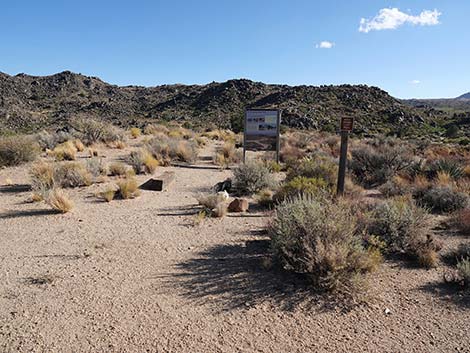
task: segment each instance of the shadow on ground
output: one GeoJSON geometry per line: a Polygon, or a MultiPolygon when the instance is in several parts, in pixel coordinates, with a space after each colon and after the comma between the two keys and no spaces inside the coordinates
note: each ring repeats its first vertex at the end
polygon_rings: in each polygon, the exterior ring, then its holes
{"type": "Polygon", "coordinates": [[[330,301],[325,296],[314,292],[304,278],[281,270],[267,269],[263,264],[269,257],[269,244],[267,240],[254,240],[241,244],[219,245],[200,253],[198,257],[176,265],[178,272],[164,276],[169,285],[176,286],[183,296],[195,301],[197,304],[213,306],[215,310],[222,311],[248,307],[263,303],[268,303],[286,311],[290,311],[299,307],[310,310],[315,307],[317,311],[338,308],[337,302],[330,301]]]}
{"type": "Polygon", "coordinates": [[[38,216],[53,215],[61,214],[61,213],[55,210],[51,209],[39,209],[37,210],[15,211],[9,211],[2,213],[0,213],[0,219],[11,219],[15,218],[32,217],[38,216]]]}
{"type": "Polygon", "coordinates": [[[444,302],[453,304],[461,307],[466,309],[470,309],[470,289],[464,290],[460,285],[449,283],[445,283],[443,280],[442,282],[430,283],[420,287],[419,289],[426,292],[430,293],[444,302]]]}
{"type": "Polygon", "coordinates": [[[0,186],[0,193],[18,193],[31,191],[31,185],[27,184],[16,184],[14,185],[0,186]]]}

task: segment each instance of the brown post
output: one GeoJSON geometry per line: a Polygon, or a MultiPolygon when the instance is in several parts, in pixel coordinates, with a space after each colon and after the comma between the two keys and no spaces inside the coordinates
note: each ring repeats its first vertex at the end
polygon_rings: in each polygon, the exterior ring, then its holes
{"type": "Polygon", "coordinates": [[[344,192],[344,188],[346,171],[347,155],[348,142],[349,132],[347,131],[341,131],[341,143],[340,152],[339,169],[338,174],[337,191],[337,195],[343,196],[344,192]]]}
{"type": "Polygon", "coordinates": [[[353,129],[354,118],[341,118],[340,130],[341,132],[341,140],[340,155],[338,175],[337,188],[337,195],[343,196],[344,192],[345,176],[346,176],[347,160],[348,140],[350,131],[353,129]]]}

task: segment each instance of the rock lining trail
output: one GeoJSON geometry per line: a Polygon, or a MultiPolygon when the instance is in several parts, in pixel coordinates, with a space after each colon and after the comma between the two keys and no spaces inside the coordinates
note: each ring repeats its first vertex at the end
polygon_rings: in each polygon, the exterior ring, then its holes
{"type": "MultiPolygon", "coordinates": [[[[198,168],[171,167],[158,169],[156,175],[166,170],[176,172],[176,181],[166,193],[143,191],[139,198],[108,203],[100,202],[92,195],[101,185],[69,190],[76,206],[70,214],[51,214],[44,203],[25,203],[30,192],[4,187],[0,190],[0,352],[347,352],[470,352],[470,309],[460,294],[441,286],[443,267],[427,271],[396,261],[387,261],[380,271],[372,275],[369,304],[349,310],[331,306],[327,299],[313,293],[296,279],[262,266],[268,251],[264,229],[270,214],[257,210],[244,215],[234,214],[222,219],[208,219],[200,226],[192,226],[196,194],[231,176],[231,172],[202,166],[198,168]]],[[[28,165],[0,170],[0,183],[8,178],[19,184],[28,184],[28,165]]],[[[129,151],[107,150],[106,162],[126,155],[129,151]]],[[[459,236],[445,238],[447,248],[459,241],[459,236]]],[[[138,176],[139,182],[147,180],[149,176],[138,176]]],[[[211,155],[210,147],[204,153],[211,155]]]]}

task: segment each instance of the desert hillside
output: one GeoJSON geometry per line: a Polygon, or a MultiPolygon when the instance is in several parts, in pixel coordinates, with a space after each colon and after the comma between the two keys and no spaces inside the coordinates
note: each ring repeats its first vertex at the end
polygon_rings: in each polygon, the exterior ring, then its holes
{"type": "Polygon", "coordinates": [[[0,131],[23,131],[30,132],[49,127],[63,127],[72,119],[78,117],[89,117],[105,119],[121,126],[140,125],[158,120],[168,120],[186,121],[193,126],[216,127],[240,130],[244,108],[249,107],[283,109],[283,125],[304,129],[315,129],[333,132],[337,127],[338,119],[343,116],[354,116],[357,120],[355,133],[364,135],[378,133],[422,135],[438,134],[445,114],[432,108],[419,109],[401,102],[379,88],[362,85],[317,86],[294,86],[267,84],[240,79],[219,83],[214,82],[206,85],[164,85],[155,87],[119,86],[109,84],[97,78],[65,71],[54,75],[41,77],[22,74],[11,76],[0,73],[0,131]]]}

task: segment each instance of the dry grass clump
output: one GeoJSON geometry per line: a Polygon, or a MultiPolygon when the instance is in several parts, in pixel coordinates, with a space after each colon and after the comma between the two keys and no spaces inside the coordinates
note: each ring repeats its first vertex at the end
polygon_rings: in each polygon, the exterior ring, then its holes
{"type": "Polygon", "coordinates": [[[203,206],[203,210],[204,214],[213,217],[218,218],[222,218],[226,216],[228,212],[228,196],[225,192],[221,192],[216,194],[202,195],[197,196],[196,198],[198,201],[199,205],[203,206]]]}
{"type": "Polygon", "coordinates": [[[144,134],[148,135],[163,134],[167,135],[168,134],[170,130],[164,125],[160,124],[148,124],[144,129],[144,134]]]}
{"type": "Polygon", "coordinates": [[[112,187],[110,186],[98,193],[98,197],[99,197],[102,199],[107,202],[111,202],[115,197],[117,191],[115,187],[112,187]]]}
{"type": "Polygon", "coordinates": [[[75,160],[76,158],[77,149],[75,143],[72,141],[68,141],[56,146],[52,151],[51,153],[55,158],[58,161],[68,161],[75,160]]]}
{"type": "Polygon", "coordinates": [[[405,253],[417,259],[422,266],[429,267],[434,267],[437,262],[437,253],[440,249],[440,244],[434,239],[430,220],[430,216],[427,211],[415,205],[413,201],[408,198],[402,197],[389,200],[379,205],[373,210],[367,225],[368,233],[376,236],[386,244],[385,252],[390,253],[405,253]]]}
{"type": "Polygon", "coordinates": [[[85,146],[82,142],[82,141],[78,139],[74,139],[76,140],[73,140],[74,145],[77,151],[79,152],[83,152],[85,150],[85,146]]]}
{"type": "Polygon", "coordinates": [[[108,169],[110,175],[113,176],[126,176],[127,174],[129,169],[128,166],[123,163],[119,162],[112,162],[114,163],[109,164],[108,169]]]}
{"type": "Polygon", "coordinates": [[[133,178],[132,177],[128,177],[117,182],[116,184],[118,188],[116,193],[116,197],[117,196],[123,199],[131,199],[136,197],[140,195],[140,190],[139,190],[137,181],[133,178]]]}
{"type": "Polygon", "coordinates": [[[55,184],[55,168],[53,164],[42,161],[39,161],[32,165],[29,174],[30,174],[32,190],[37,194],[41,196],[43,200],[48,191],[54,188],[55,184]]]}
{"type": "Polygon", "coordinates": [[[40,148],[38,144],[32,136],[13,136],[9,137],[0,137],[0,167],[5,166],[14,166],[33,161],[37,158],[40,152],[40,148]]]}
{"type": "Polygon", "coordinates": [[[188,129],[181,127],[174,127],[173,129],[172,127],[168,133],[168,137],[173,138],[180,139],[180,138],[188,140],[194,137],[194,132],[188,129]]]}
{"type": "Polygon", "coordinates": [[[78,187],[87,186],[91,185],[92,181],[92,177],[90,173],[87,169],[84,164],[77,162],[64,162],[55,166],[54,173],[54,179],[56,184],[63,188],[71,188],[78,187]]]}
{"type": "Polygon", "coordinates": [[[225,141],[235,143],[237,139],[236,135],[233,131],[229,130],[225,130],[217,129],[215,130],[207,131],[202,134],[202,136],[209,138],[211,140],[221,141],[225,141]]]}
{"type": "Polygon", "coordinates": [[[218,148],[214,157],[214,163],[218,165],[222,168],[228,168],[232,164],[238,163],[241,161],[242,157],[241,151],[236,149],[234,142],[225,142],[222,147],[218,148]]]}
{"type": "Polygon", "coordinates": [[[55,210],[62,213],[66,213],[70,211],[71,211],[74,206],[73,202],[70,199],[66,193],[61,189],[53,189],[48,195],[46,202],[49,205],[55,210]]]}
{"type": "Polygon", "coordinates": [[[318,199],[308,196],[303,196],[282,202],[276,209],[274,218],[269,228],[269,232],[271,239],[271,246],[275,259],[286,269],[306,276],[311,283],[319,289],[349,297],[354,297],[364,289],[364,280],[367,273],[376,269],[380,263],[381,259],[380,253],[374,249],[365,247],[362,240],[362,235],[358,232],[357,219],[349,204],[343,201],[335,203],[328,199],[318,199]]]}
{"type": "Polygon", "coordinates": [[[234,187],[239,193],[248,195],[256,193],[263,189],[274,189],[277,185],[277,184],[272,174],[264,163],[257,161],[248,161],[247,163],[240,165],[234,169],[234,187]]]}
{"type": "Polygon", "coordinates": [[[136,151],[132,151],[127,159],[128,164],[130,164],[134,170],[136,174],[147,173],[153,174],[159,164],[158,162],[147,149],[140,149],[136,151]]]}
{"type": "Polygon", "coordinates": [[[447,186],[431,186],[427,188],[415,190],[413,195],[417,203],[435,213],[449,213],[463,209],[468,205],[468,196],[447,186]]]}
{"type": "Polygon", "coordinates": [[[142,132],[142,130],[140,128],[134,127],[130,129],[130,133],[132,138],[136,139],[141,136],[142,132]]]}
{"type": "Polygon", "coordinates": [[[401,196],[409,194],[412,192],[412,187],[409,181],[402,177],[397,175],[390,180],[380,186],[379,190],[384,196],[389,197],[401,196]]]}
{"type": "Polygon", "coordinates": [[[162,166],[169,165],[172,161],[193,162],[197,159],[198,150],[197,145],[194,141],[190,141],[179,138],[170,138],[164,135],[160,135],[152,139],[146,143],[145,147],[162,166]]]}
{"type": "Polygon", "coordinates": [[[268,208],[273,206],[274,204],[274,195],[275,195],[274,191],[273,191],[269,189],[262,189],[256,194],[255,198],[257,202],[260,206],[268,208]]]}

